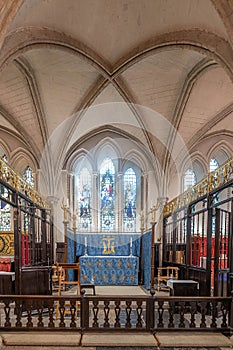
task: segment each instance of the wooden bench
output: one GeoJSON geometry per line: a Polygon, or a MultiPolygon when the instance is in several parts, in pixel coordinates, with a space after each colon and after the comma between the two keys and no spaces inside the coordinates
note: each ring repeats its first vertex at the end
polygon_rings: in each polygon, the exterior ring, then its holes
{"type": "Polygon", "coordinates": [[[157,286],[158,292],[161,288],[160,284],[162,281],[166,281],[166,282],[171,278],[177,280],[178,278],[178,274],[179,268],[177,267],[167,266],[169,267],[158,267],[158,278],[157,276],[158,282],[158,288],[157,286]]]}

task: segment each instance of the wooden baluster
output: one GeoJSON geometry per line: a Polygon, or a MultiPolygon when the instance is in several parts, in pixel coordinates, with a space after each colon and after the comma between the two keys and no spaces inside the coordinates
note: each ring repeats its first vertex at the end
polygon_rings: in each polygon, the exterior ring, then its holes
{"type": "Polygon", "coordinates": [[[59,306],[58,310],[59,308],[60,320],[59,327],[61,328],[65,328],[65,319],[64,314],[65,316],[65,300],[60,300],[59,302],[59,306]]]}
{"type": "Polygon", "coordinates": [[[175,307],[175,303],[174,301],[170,301],[169,304],[169,319],[168,328],[174,328],[174,315],[175,307]]]}
{"type": "Polygon", "coordinates": [[[163,310],[164,301],[159,300],[158,303],[158,312],[159,318],[158,323],[158,327],[163,328],[164,328],[163,316],[164,308],[163,310]]]}
{"type": "Polygon", "coordinates": [[[43,305],[39,305],[37,309],[38,313],[38,320],[37,327],[44,327],[43,318],[43,305]]]}
{"type": "Polygon", "coordinates": [[[49,301],[48,306],[49,319],[48,326],[49,328],[53,328],[55,327],[54,318],[54,310],[55,312],[54,304],[54,300],[50,300],[52,301],[49,301]]]}
{"type": "Polygon", "coordinates": [[[185,328],[184,317],[185,306],[185,302],[180,301],[179,303],[180,305],[180,319],[179,328],[185,328]]]}
{"type": "Polygon", "coordinates": [[[93,328],[97,328],[99,327],[98,318],[99,307],[98,306],[99,302],[96,300],[94,300],[93,303],[93,310],[92,308],[94,316],[93,319],[93,328]]]}
{"type": "Polygon", "coordinates": [[[115,317],[116,315],[115,320],[114,326],[115,328],[119,328],[121,327],[120,320],[120,314],[121,310],[120,305],[120,301],[118,300],[116,301],[115,302],[115,317]]]}
{"type": "MultiPolygon", "coordinates": [[[[227,318],[228,310],[230,310],[230,303],[228,302],[224,303],[226,302],[222,302],[221,305],[222,316],[222,320],[221,327],[223,328],[227,327],[227,318]]],[[[230,318],[230,315],[229,316],[230,318]]]]}
{"type": "Polygon", "coordinates": [[[5,307],[4,305],[5,318],[5,322],[4,327],[11,327],[10,316],[10,300],[6,300],[5,302],[4,300],[5,307]]]}
{"type": "Polygon", "coordinates": [[[75,322],[76,317],[76,313],[78,310],[76,308],[76,301],[74,300],[70,300],[70,310],[71,318],[70,327],[72,328],[76,328],[76,320],[75,322]]]}
{"type": "Polygon", "coordinates": [[[108,328],[110,327],[109,320],[109,314],[110,310],[109,306],[110,302],[108,301],[104,301],[104,328],[108,328]]]}
{"type": "Polygon", "coordinates": [[[136,328],[142,328],[142,301],[137,301],[137,306],[136,310],[137,314],[137,319],[136,328]]]}
{"type": "Polygon", "coordinates": [[[190,323],[190,328],[196,328],[195,320],[196,306],[197,305],[196,302],[190,302],[190,312],[191,316],[190,323]]]}
{"type": "Polygon", "coordinates": [[[29,305],[27,301],[28,306],[27,309],[27,325],[26,323],[27,328],[33,327],[32,316],[32,310],[33,306],[31,302],[29,305]]]}
{"type": "Polygon", "coordinates": [[[217,315],[217,303],[214,299],[212,302],[212,321],[210,327],[215,328],[217,327],[216,319],[217,315]]]}
{"type": "Polygon", "coordinates": [[[128,300],[126,300],[126,322],[125,327],[127,328],[131,328],[131,314],[132,310],[131,305],[132,302],[128,300]]]}
{"type": "Polygon", "coordinates": [[[22,316],[22,305],[21,301],[17,300],[15,304],[16,321],[16,322],[15,326],[19,328],[23,327],[22,326],[21,318],[22,316]]]}
{"type": "Polygon", "coordinates": [[[207,306],[206,302],[202,302],[204,301],[200,302],[201,308],[201,321],[200,328],[206,328],[206,306],[207,306]]]}

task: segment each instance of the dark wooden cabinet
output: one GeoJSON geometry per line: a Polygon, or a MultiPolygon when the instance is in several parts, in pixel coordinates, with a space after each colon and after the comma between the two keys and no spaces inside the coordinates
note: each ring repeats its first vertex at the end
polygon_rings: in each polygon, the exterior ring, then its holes
{"type": "Polygon", "coordinates": [[[199,286],[198,282],[191,280],[173,280],[167,282],[167,286],[169,286],[170,290],[170,295],[173,296],[198,296],[199,294],[199,286]]]}
{"type": "Polygon", "coordinates": [[[21,286],[21,293],[19,294],[36,295],[47,295],[51,294],[51,267],[47,266],[40,266],[36,267],[24,267],[21,272],[22,283],[21,286]]]}
{"type": "Polygon", "coordinates": [[[5,295],[10,295],[15,293],[15,273],[13,272],[0,272],[0,294],[5,295]]]}

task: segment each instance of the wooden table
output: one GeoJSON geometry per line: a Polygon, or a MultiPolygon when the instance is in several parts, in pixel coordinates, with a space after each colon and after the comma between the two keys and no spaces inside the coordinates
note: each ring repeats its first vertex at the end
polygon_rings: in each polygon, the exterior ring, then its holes
{"type": "Polygon", "coordinates": [[[168,280],[167,283],[167,285],[170,289],[170,295],[173,296],[198,296],[199,292],[199,284],[197,281],[191,280],[168,280]]]}

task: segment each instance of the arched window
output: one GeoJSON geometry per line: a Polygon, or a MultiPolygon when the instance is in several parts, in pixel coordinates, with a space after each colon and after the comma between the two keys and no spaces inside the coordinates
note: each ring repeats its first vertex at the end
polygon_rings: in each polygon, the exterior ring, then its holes
{"type": "Polygon", "coordinates": [[[218,162],[215,158],[211,158],[209,166],[210,173],[211,172],[215,170],[219,167],[219,163],[218,162]]]}
{"type": "MultiPolygon", "coordinates": [[[[0,200],[0,230],[3,231],[10,231],[11,229],[11,210],[10,205],[5,202],[4,200],[0,200]]],[[[8,190],[2,185],[1,185],[0,189],[2,197],[7,199],[9,196],[8,190]]]]}
{"type": "Polygon", "coordinates": [[[194,185],[196,184],[197,180],[196,181],[196,176],[193,170],[191,169],[187,169],[184,176],[184,181],[183,185],[184,187],[184,191],[185,191],[189,188],[190,188],[194,185]]]}
{"type": "Polygon", "coordinates": [[[34,182],[32,170],[30,167],[31,166],[27,166],[24,171],[23,174],[23,178],[27,183],[33,187],[34,187],[34,182]]]}
{"type": "Polygon", "coordinates": [[[136,230],[136,175],[133,169],[129,168],[124,174],[123,180],[124,194],[124,218],[123,216],[124,228],[125,232],[132,232],[136,230]]]}
{"type": "Polygon", "coordinates": [[[101,231],[115,231],[115,168],[113,162],[107,157],[102,163],[100,167],[100,196],[101,202],[100,221],[101,231]]]}
{"type": "Polygon", "coordinates": [[[75,170],[75,206],[78,210],[78,232],[139,232],[140,228],[140,221],[137,213],[142,210],[139,208],[141,195],[141,170],[135,163],[125,164],[123,170],[118,168],[119,161],[114,162],[109,155],[105,158],[98,159],[98,154],[96,155],[98,172],[95,167],[93,170],[91,163],[87,160],[82,166],[83,158],[78,158],[75,170]]]}
{"type": "Polygon", "coordinates": [[[90,230],[92,221],[91,208],[91,192],[92,188],[91,183],[91,175],[88,169],[86,167],[81,170],[79,175],[78,178],[78,196],[79,218],[79,230],[82,231],[86,231],[90,230]]]}
{"type": "MultiPolygon", "coordinates": [[[[209,168],[210,172],[212,172],[216,170],[219,166],[219,164],[217,160],[213,157],[213,159],[212,157],[210,161],[209,168]]],[[[212,230],[213,234],[215,232],[216,218],[217,217],[213,216],[212,221],[212,230]]],[[[213,201],[215,203],[217,203],[218,202],[220,197],[219,198],[219,193],[217,193],[214,198],[213,201]]],[[[216,179],[216,176],[215,177],[216,179]]]]}

